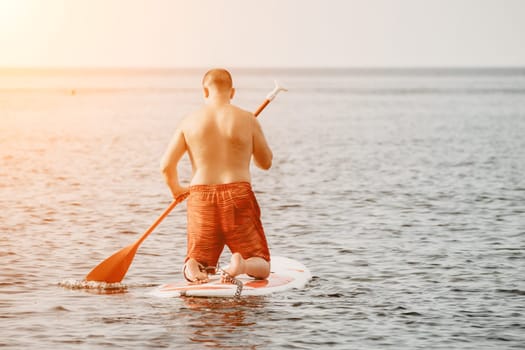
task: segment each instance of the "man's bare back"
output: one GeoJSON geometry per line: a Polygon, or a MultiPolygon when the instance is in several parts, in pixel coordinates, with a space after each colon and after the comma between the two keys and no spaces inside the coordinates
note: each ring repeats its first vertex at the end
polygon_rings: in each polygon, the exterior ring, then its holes
{"type": "Polygon", "coordinates": [[[192,177],[190,185],[203,184],[219,184],[243,181],[250,182],[250,162],[252,155],[256,165],[263,169],[270,169],[272,162],[272,153],[265,138],[260,125],[251,113],[230,104],[230,100],[235,90],[224,92],[206,88],[204,93],[208,100],[208,104],[185,118],[178,127],[162,160],[162,171],[174,197],[178,196],[188,190],[179,184],[176,167],[185,152],[188,152],[192,166],[192,177]]]}
{"type": "Polygon", "coordinates": [[[220,105],[208,105],[187,117],[180,126],[186,142],[187,149],[193,168],[193,176],[190,185],[203,184],[219,184],[246,181],[250,183],[250,174],[249,167],[252,154],[261,167],[268,169],[271,165],[271,159],[268,155],[253,153],[259,149],[266,149],[265,140],[261,136],[260,127],[252,114],[230,104],[222,104],[220,105]],[[254,148],[254,144],[258,146],[254,148]]]}

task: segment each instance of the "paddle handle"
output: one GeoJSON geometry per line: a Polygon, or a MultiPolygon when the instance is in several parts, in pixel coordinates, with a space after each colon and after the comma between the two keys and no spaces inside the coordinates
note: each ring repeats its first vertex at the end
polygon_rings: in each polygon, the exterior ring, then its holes
{"type": "Polygon", "coordinates": [[[179,203],[183,201],[188,197],[189,193],[190,192],[185,192],[172,201],[172,202],[161,214],[155,221],[139,239],[135,244],[140,245],[147,237],[165,218],[179,203]]]}
{"type": "Polygon", "coordinates": [[[254,116],[257,117],[264,109],[270,102],[269,98],[268,100],[267,98],[258,108],[254,113],[254,116]]]}
{"type": "Polygon", "coordinates": [[[287,89],[282,86],[276,81],[275,82],[275,86],[273,90],[268,94],[265,100],[258,108],[254,113],[255,117],[257,117],[271,101],[273,101],[278,94],[282,91],[288,91],[287,89]]]}

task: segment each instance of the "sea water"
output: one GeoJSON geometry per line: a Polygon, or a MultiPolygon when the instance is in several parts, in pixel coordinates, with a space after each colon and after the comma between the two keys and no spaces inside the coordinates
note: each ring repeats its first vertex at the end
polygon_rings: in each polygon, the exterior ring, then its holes
{"type": "MultiPolygon", "coordinates": [[[[253,111],[273,87],[273,79],[278,79],[291,90],[278,96],[259,118],[275,156],[271,171],[253,170],[253,185],[262,210],[262,218],[272,254],[294,258],[309,267],[314,277],[305,289],[264,297],[233,299],[180,298],[160,299],[148,295],[155,286],[178,278],[185,253],[186,204],[178,206],[141,246],[120,289],[75,288],[89,271],[108,256],[136,240],[172,201],[159,172],[159,160],[178,122],[203,102],[199,86],[203,70],[2,70],[0,74],[0,345],[4,349],[113,349],[132,348],[323,349],[523,349],[525,341],[525,71],[520,69],[390,70],[232,70],[237,90],[234,102],[253,111]]],[[[190,179],[190,165],[186,157],[178,168],[184,183],[190,179]]],[[[226,250],[222,260],[227,261],[230,253],[226,250]]]]}

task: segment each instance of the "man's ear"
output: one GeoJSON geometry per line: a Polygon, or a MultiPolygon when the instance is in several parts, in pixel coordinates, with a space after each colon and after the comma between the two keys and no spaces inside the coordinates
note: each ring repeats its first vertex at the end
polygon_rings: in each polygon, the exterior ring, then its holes
{"type": "Polygon", "coordinates": [[[235,88],[232,88],[230,94],[230,99],[233,99],[236,91],[235,88]]]}
{"type": "Polygon", "coordinates": [[[203,89],[203,94],[205,98],[208,98],[209,96],[209,89],[205,87],[203,89]]]}

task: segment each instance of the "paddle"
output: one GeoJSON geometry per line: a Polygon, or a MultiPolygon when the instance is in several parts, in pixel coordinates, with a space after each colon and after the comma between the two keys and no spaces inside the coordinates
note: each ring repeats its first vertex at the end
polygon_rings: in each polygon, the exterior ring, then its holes
{"type": "MultiPolygon", "coordinates": [[[[144,233],[136,242],[118,251],[103,261],[89,272],[85,278],[86,281],[97,281],[110,283],[114,283],[122,281],[130,266],[138,248],[140,245],[149,235],[177,205],[185,199],[186,199],[189,193],[184,193],[176,198],[144,233]]],[[[287,91],[286,89],[280,86],[276,80],[274,90],[268,95],[263,103],[259,107],[254,114],[256,118],[262,111],[276,96],[281,91],[287,91]]]]}

